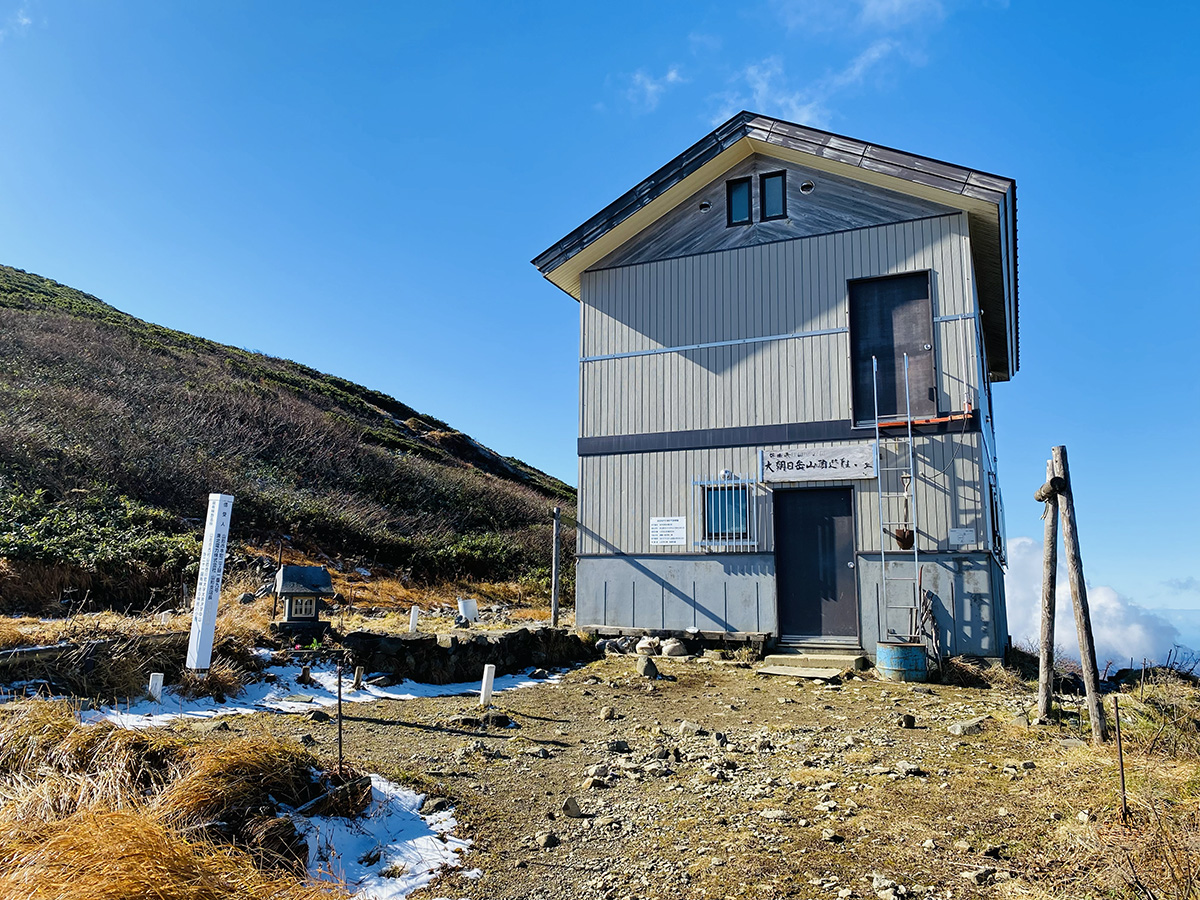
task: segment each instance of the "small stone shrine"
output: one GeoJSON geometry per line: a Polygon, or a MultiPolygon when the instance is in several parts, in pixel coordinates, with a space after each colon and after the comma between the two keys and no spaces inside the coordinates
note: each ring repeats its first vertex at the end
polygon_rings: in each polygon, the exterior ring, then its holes
{"type": "Polygon", "coordinates": [[[275,595],[284,601],[284,621],[271,624],[273,631],[294,635],[320,637],[329,625],[319,620],[319,604],[321,599],[335,596],[330,574],[325,568],[318,566],[306,566],[284,565],[277,570],[275,581],[275,595]]]}

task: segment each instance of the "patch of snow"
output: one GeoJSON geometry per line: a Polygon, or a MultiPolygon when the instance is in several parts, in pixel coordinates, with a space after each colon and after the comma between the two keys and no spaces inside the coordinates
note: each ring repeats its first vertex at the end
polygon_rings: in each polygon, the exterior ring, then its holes
{"type": "Polygon", "coordinates": [[[354,570],[358,575],[365,577],[371,577],[371,571],[363,567],[359,567],[354,570]]]}
{"type": "MultiPolygon", "coordinates": [[[[425,797],[376,775],[372,775],[372,799],[363,818],[313,817],[298,825],[308,841],[310,878],[343,883],[362,900],[400,900],[413,891],[428,885],[446,868],[459,868],[462,864],[460,855],[469,848],[471,841],[454,837],[453,832],[457,825],[452,808],[424,817],[418,812],[425,797]]],[[[476,869],[465,874],[476,879],[483,873],[476,869]]]]}
{"type": "MultiPolygon", "coordinates": [[[[337,705],[338,682],[336,663],[312,664],[310,673],[312,684],[300,685],[301,665],[269,667],[266,671],[275,675],[274,684],[261,681],[246,686],[242,694],[221,704],[211,698],[187,699],[180,697],[173,687],[164,688],[162,700],[157,702],[148,698],[123,706],[97,708],[81,713],[81,721],[88,723],[107,721],[124,728],[142,728],[162,726],[180,718],[205,719],[225,715],[270,711],[294,713],[337,705]]],[[[480,682],[471,682],[437,685],[408,681],[389,687],[365,684],[359,691],[352,689],[353,671],[343,671],[342,680],[342,703],[359,703],[380,700],[408,700],[424,697],[480,695],[480,682]]],[[[523,672],[494,678],[493,694],[559,680],[560,675],[541,680],[528,678],[531,668],[523,672]]]]}

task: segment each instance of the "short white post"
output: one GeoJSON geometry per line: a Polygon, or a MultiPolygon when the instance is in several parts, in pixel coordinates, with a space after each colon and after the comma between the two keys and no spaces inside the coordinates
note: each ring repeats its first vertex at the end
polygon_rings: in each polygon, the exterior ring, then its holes
{"type": "Polygon", "coordinates": [[[164,678],[164,673],[156,672],[150,674],[148,693],[151,699],[155,702],[161,702],[164,678]]]}
{"type": "Polygon", "coordinates": [[[480,707],[489,707],[492,695],[494,679],[496,668],[495,664],[486,664],[484,668],[481,690],[480,707]]]}
{"type": "Polygon", "coordinates": [[[160,625],[165,625],[169,624],[170,612],[161,612],[158,614],[157,623],[160,625]]]}
{"type": "Polygon", "coordinates": [[[411,609],[410,614],[409,631],[414,634],[417,630],[417,626],[419,614],[419,609],[415,604],[411,609]]]}

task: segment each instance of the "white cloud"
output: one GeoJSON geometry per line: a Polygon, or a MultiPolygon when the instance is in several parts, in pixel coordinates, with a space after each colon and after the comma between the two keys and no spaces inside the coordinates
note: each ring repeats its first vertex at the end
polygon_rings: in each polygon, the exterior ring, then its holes
{"type": "Polygon", "coordinates": [[[801,88],[789,86],[781,57],[774,56],[747,66],[735,77],[733,88],[716,96],[719,106],[713,121],[719,123],[744,108],[819,128],[828,128],[832,115],[828,104],[838,92],[859,84],[896,49],[896,44],[889,39],[881,39],[870,45],[841,70],[832,72],[801,88]]]}
{"type": "Polygon", "coordinates": [[[626,92],[626,97],[634,107],[644,111],[653,111],[657,106],[662,96],[668,89],[686,81],[677,67],[671,66],[663,76],[655,78],[643,70],[639,70],[632,76],[629,87],[626,92]]]}
{"type": "Polygon", "coordinates": [[[781,20],[789,30],[816,31],[891,31],[914,25],[928,26],[939,22],[945,17],[945,9],[941,0],[846,0],[840,3],[827,0],[775,0],[774,6],[781,20]]]}
{"type": "Polygon", "coordinates": [[[0,29],[0,41],[11,35],[19,36],[24,35],[33,21],[31,17],[27,6],[22,5],[16,12],[11,15],[0,29]]]}
{"type": "MultiPolygon", "coordinates": [[[[1110,660],[1117,667],[1128,664],[1131,657],[1139,664],[1143,658],[1161,661],[1169,650],[1181,639],[1179,629],[1165,618],[1143,607],[1109,587],[1088,585],[1087,589],[1098,662],[1101,668],[1110,660]]],[[[1019,537],[1008,540],[1009,566],[1005,579],[1009,627],[1014,643],[1036,645],[1039,639],[1042,571],[1042,542],[1028,537],[1019,537]]],[[[1055,644],[1071,657],[1079,658],[1078,641],[1068,580],[1064,562],[1057,573],[1055,632],[1055,644]]]]}

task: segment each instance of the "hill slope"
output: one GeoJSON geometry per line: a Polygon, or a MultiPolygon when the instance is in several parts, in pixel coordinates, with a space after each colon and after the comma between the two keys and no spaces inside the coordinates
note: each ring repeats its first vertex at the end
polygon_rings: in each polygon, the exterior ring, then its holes
{"type": "Polygon", "coordinates": [[[50,594],[70,585],[122,602],[145,600],[154,586],[177,582],[194,570],[207,493],[217,490],[235,495],[234,538],[247,539],[285,533],[322,550],[409,569],[420,580],[460,578],[516,579],[546,567],[549,559],[549,506],[574,506],[574,489],[516,460],[502,457],[445,424],[379,392],[292,362],[226,346],[141,321],[87,294],[21,270],[0,266],[0,609],[29,605],[30,591],[50,594]]]}

